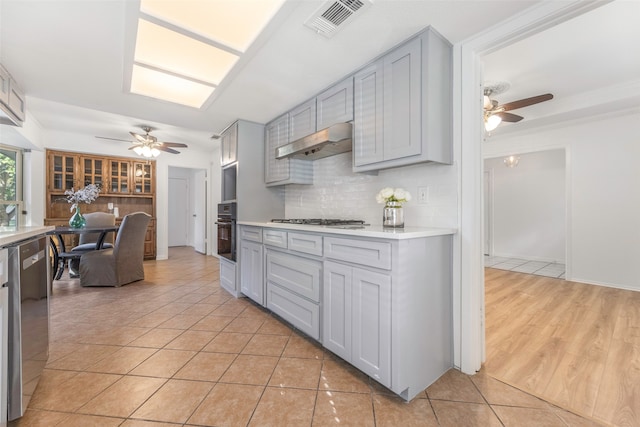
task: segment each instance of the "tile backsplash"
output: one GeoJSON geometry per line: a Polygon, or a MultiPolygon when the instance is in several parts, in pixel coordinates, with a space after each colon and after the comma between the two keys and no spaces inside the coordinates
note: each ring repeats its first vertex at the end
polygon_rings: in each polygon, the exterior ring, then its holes
{"type": "Polygon", "coordinates": [[[457,227],[457,165],[421,164],[379,171],[378,175],[352,172],[352,153],[349,152],[313,161],[314,185],[287,185],[285,191],[285,217],[290,218],[324,218],[361,219],[372,225],[381,225],[383,205],[376,203],[375,196],[384,187],[402,188],[410,192],[413,198],[410,202],[404,204],[405,226],[457,227]],[[418,201],[418,187],[428,187],[428,200],[425,204],[418,201]]]}

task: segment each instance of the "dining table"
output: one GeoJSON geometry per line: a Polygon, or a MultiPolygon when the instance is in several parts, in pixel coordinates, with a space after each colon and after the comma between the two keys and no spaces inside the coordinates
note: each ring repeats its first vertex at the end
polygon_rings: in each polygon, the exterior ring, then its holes
{"type": "Polygon", "coordinates": [[[94,251],[103,249],[105,239],[109,232],[117,232],[119,228],[118,224],[112,226],[100,226],[76,228],[67,226],[56,226],[55,229],[46,233],[50,239],[51,247],[53,258],[53,279],[58,280],[61,278],[64,268],[65,263],[70,260],[79,259],[85,251],[67,251],[64,241],[63,235],[76,235],[88,233],[100,233],[95,245],[94,251]]]}

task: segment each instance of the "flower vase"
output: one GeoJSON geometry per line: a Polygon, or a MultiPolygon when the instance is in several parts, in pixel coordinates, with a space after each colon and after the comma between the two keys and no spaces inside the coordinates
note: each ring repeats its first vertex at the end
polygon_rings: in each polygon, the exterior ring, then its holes
{"type": "Polygon", "coordinates": [[[404,217],[402,204],[399,202],[391,202],[386,202],[386,203],[383,209],[383,228],[404,228],[404,217]]]}
{"type": "Polygon", "coordinates": [[[72,228],[83,228],[86,224],[86,220],[82,215],[80,211],[80,207],[81,206],[77,205],[74,213],[71,217],[69,221],[69,226],[72,228]]]}

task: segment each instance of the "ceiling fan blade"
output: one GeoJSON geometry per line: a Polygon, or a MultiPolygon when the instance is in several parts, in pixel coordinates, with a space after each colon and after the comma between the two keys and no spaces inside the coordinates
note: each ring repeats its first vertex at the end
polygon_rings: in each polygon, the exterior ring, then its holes
{"type": "Polygon", "coordinates": [[[162,151],[174,154],[180,154],[180,152],[170,148],[161,146],[156,146],[155,148],[161,151],[162,151]]]}
{"type": "Polygon", "coordinates": [[[511,122],[513,123],[521,121],[524,118],[521,116],[506,112],[502,112],[494,114],[498,116],[505,122],[511,122]]]}
{"type": "Polygon", "coordinates": [[[119,141],[131,143],[133,141],[129,140],[128,140],[113,138],[99,136],[95,136],[95,138],[108,140],[119,141]]]}
{"type": "Polygon", "coordinates": [[[137,147],[141,147],[144,145],[142,144],[135,143],[130,147],[129,146],[128,150],[132,150],[136,148],[137,147]]]}
{"type": "Polygon", "coordinates": [[[177,147],[188,148],[188,145],[187,145],[183,143],[165,142],[160,142],[157,144],[160,144],[165,147],[177,147]]]}
{"type": "Polygon", "coordinates": [[[503,108],[503,111],[508,111],[517,109],[525,107],[553,99],[553,95],[549,93],[545,94],[536,96],[515,101],[501,105],[501,108],[503,108]]]}
{"type": "Polygon", "coordinates": [[[131,135],[138,141],[142,143],[147,142],[147,138],[145,136],[137,134],[138,133],[130,132],[131,135]]]}

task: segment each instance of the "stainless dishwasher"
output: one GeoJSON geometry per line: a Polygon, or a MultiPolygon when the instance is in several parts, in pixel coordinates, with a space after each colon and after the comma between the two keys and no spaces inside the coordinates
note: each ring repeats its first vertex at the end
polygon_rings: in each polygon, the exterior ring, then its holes
{"type": "Polygon", "coordinates": [[[8,247],[9,328],[8,341],[9,352],[8,363],[8,420],[13,420],[23,415],[32,393],[46,363],[48,355],[49,321],[49,282],[47,274],[48,247],[46,238],[42,236],[22,241],[8,247]]]}

